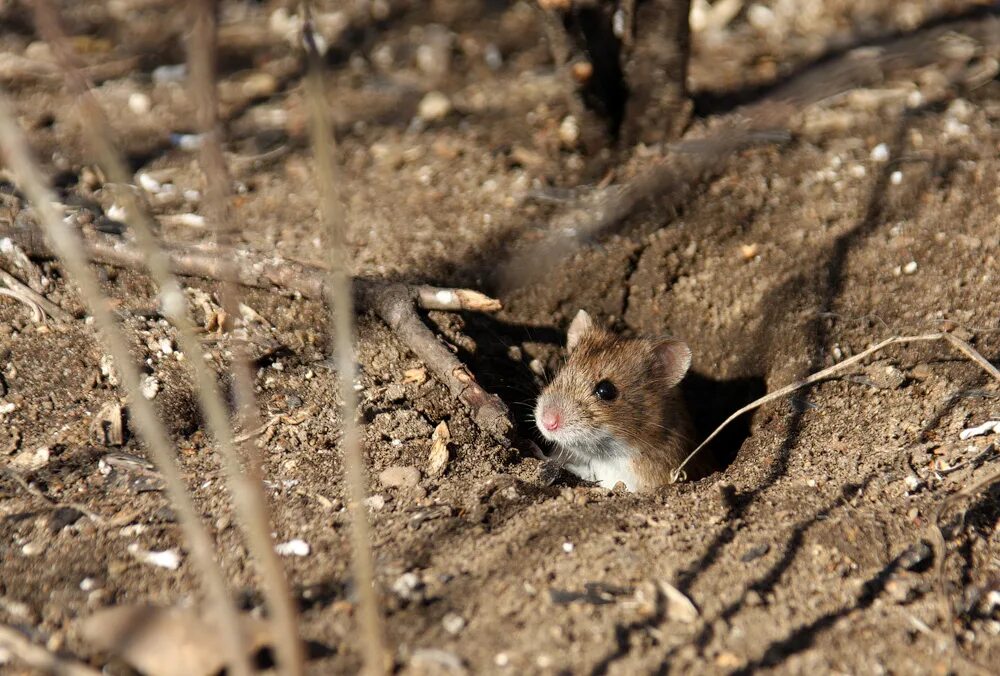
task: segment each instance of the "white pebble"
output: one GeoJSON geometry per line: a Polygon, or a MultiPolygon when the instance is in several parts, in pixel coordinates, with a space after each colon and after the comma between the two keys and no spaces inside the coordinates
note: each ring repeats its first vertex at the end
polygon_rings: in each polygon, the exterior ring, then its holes
{"type": "Polygon", "coordinates": [[[80,590],[86,592],[91,591],[97,587],[97,583],[95,579],[90,577],[86,577],[81,580],[79,586],[80,590]]]}
{"type": "Polygon", "coordinates": [[[433,91],[425,95],[418,105],[418,116],[425,121],[434,121],[442,119],[448,115],[452,109],[452,104],[449,98],[441,92],[433,91]]]}
{"type": "Polygon", "coordinates": [[[12,402],[7,402],[3,403],[0,403],[0,415],[5,415],[10,413],[16,410],[16,405],[12,402]]]}
{"type": "Polygon", "coordinates": [[[762,30],[771,28],[775,23],[775,15],[773,11],[767,7],[759,4],[754,4],[748,9],[747,18],[750,24],[755,28],[762,30]]]}
{"type": "Polygon", "coordinates": [[[564,118],[560,124],[558,133],[560,140],[565,146],[570,148],[575,147],[579,139],[580,133],[580,129],[579,124],[574,116],[570,115],[564,118]]]}
{"type": "Polygon", "coordinates": [[[890,183],[893,185],[900,185],[903,179],[903,175],[901,171],[895,170],[890,175],[890,183]]]}
{"type": "Polygon", "coordinates": [[[158,346],[161,352],[165,355],[171,355],[174,351],[172,341],[168,338],[163,338],[158,341],[158,346]]]}
{"type": "Polygon", "coordinates": [[[147,376],[140,385],[142,396],[148,400],[154,399],[157,395],[160,389],[159,381],[154,376],[147,376]]]}
{"type": "Polygon", "coordinates": [[[903,274],[910,275],[914,274],[917,271],[918,265],[915,261],[910,261],[902,267],[903,274]]]}
{"type": "Polygon", "coordinates": [[[508,654],[504,652],[502,652],[495,655],[494,660],[495,665],[499,667],[504,667],[508,665],[510,660],[508,654]]]}
{"type": "Polygon", "coordinates": [[[563,551],[567,553],[571,553],[574,549],[574,544],[570,542],[564,542],[562,546],[563,551]]]}
{"type": "Polygon", "coordinates": [[[463,617],[454,613],[447,613],[442,620],[442,625],[447,632],[452,635],[458,635],[464,628],[466,623],[463,617]]]}
{"type": "Polygon", "coordinates": [[[275,548],[276,553],[282,556],[294,556],[303,557],[309,555],[311,550],[310,545],[302,539],[293,539],[292,540],[276,545],[275,548]]]}
{"type": "Polygon", "coordinates": [[[880,143],[871,150],[870,159],[876,162],[884,162],[889,159],[889,155],[890,155],[888,146],[884,143],[880,143]]]}
{"type": "Polygon", "coordinates": [[[850,175],[855,178],[861,178],[866,177],[867,171],[864,165],[858,164],[856,165],[852,165],[849,170],[850,175]]]}
{"type": "Polygon", "coordinates": [[[908,491],[912,492],[916,490],[921,486],[923,482],[916,476],[911,474],[904,478],[904,483],[908,491]]]}
{"type": "Polygon", "coordinates": [[[118,204],[112,204],[107,211],[106,215],[110,220],[124,222],[126,215],[126,210],[118,204]]]}
{"type": "Polygon", "coordinates": [[[154,178],[149,174],[145,172],[138,173],[137,180],[141,187],[147,191],[153,193],[157,193],[161,191],[162,187],[161,183],[154,178]]]}
{"type": "Polygon", "coordinates": [[[376,494],[369,497],[364,501],[366,506],[374,511],[378,511],[384,508],[385,504],[385,498],[381,495],[376,494]]]}
{"type": "Polygon", "coordinates": [[[139,92],[135,92],[129,95],[128,106],[131,111],[137,115],[144,115],[149,113],[151,109],[151,100],[146,94],[139,92]]]}
{"type": "Polygon", "coordinates": [[[22,553],[24,556],[31,557],[36,556],[44,551],[46,547],[44,543],[33,541],[22,546],[22,553]]]}
{"type": "Polygon", "coordinates": [[[143,550],[135,543],[128,545],[127,549],[135,558],[144,563],[172,570],[176,570],[179,568],[182,558],[179,552],[174,549],[169,549],[161,551],[149,551],[143,550]]]}

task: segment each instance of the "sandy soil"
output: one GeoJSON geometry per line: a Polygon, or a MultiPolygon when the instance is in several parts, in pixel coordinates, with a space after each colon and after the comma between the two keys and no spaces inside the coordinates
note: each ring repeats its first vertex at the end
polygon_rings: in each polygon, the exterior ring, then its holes
{"type": "MultiPolygon", "coordinates": [[[[406,376],[421,364],[376,317],[362,314],[358,325],[361,401],[370,481],[377,582],[401,673],[441,673],[428,650],[446,651],[473,673],[971,673],[968,661],[1000,664],[1000,503],[995,485],[947,517],[946,591],[958,611],[953,624],[941,620],[927,525],[944,498],[996,469],[998,435],[959,440],[961,430],[1000,416],[997,382],[942,343],[894,347],[834,378],[760,409],[713,448],[719,472],[645,496],[616,493],[563,479],[545,486],[525,442],[505,444],[481,432],[443,385],[406,376]],[[425,468],[432,430],[442,420],[451,428],[451,459],[444,475],[401,488],[380,484],[379,473],[394,465],[425,468]],[[658,583],[670,583],[694,602],[699,617],[687,623],[666,612],[658,583]]],[[[565,327],[579,307],[626,334],[673,333],[692,343],[695,363],[685,391],[703,435],[741,404],[893,336],[949,329],[997,364],[1000,353],[1000,90],[996,42],[973,63],[987,74],[971,85],[950,85],[944,68],[933,64],[810,106],[793,120],[791,143],[742,151],[672,209],[638,212],[613,234],[549,264],[539,282],[503,291],[504,310],[495,316],[430,312],[426,319],[515,414],[520,437],[537,439],[527,415],[543,380],[529,365],[559,368],[565,327]]],[[[475,287],[491,292],[495,262],[538,239],[559,207],[531,199],[534,190],[590,187],[628,153],[583,154],[559,139],[566,103],[533,8],[523,3],[439,1],[395,11],[369,28],[330,29],[330,100],[337,122],[355,272],[376,277],[475,287]],[[439,120],[419,119],[418,103],[430,90],[444,93],[453,109],[439,120]],[[420,47],[446,43],[443,71],[420,47]]],[[[48,447],[48,461],[24,474],[48,501],[0,478],[0,621],[25,629],[36,641],[99,665],[104,658],[80,639],[77,621],[100,607],[146,600],[166,604],[200,597],[189,563],[171,572],[139,562],[127,549],[182,547],[180,531],[154,472],[100,468],[109,454],[145,455],[134,436],[120,449],[94,444],[87,431],[103,403],[124,397],[101,371],[102,351],[88,322],[40,326],[22,305],[0,297],[0,465],[48,447]],[[66,504],[84,505],[115,525],[99,527],[66,504]]],[[[311,673],[353,673],[359,666],[334,379],[328,366],[326,318],[322,304],[253,289],[244,301],[263,318],[238,335],[205,336],[214,367],[224,372],[236,340],[247,340],[256,358],[261,417],[286,416],[260,437],[277,539],[305,539],[311,554],[285,559],[312,649],[311,673]]],[[[942,29],[961,47],[963,33],[997,19],[983,2],[851,1],[796,3],[774,0],[745,10],[720,29],[696,35],[691,74],[697,131],[823,60],[842,58],[848,50],[942,29]]],[[[323,260],[299,63],[282,38],[249,48],[224,39],[221,65],[230,158],[238,190],[234,208],[246,246],[303,261],[323,260]]],[[[67,25],[94,64],[135,57],[134,66],[97,86],[136,170],[184,192],[204,188],[195,154],[172,145],[169,134],[191,132],[191,109],[182,81],[162,81],[156,68],[182,62],[181,18],[169,5],[145,3],[65,3],[67,25]]],[[[161,384],[155,402],[176,439],[184,472],[216,540],[225,572],[246,608],[260,608],[260,593],[198,414],[185,363],[172,349],[175,331],[157,314],[154,285],[141,273],[103,268],[105,284],[148,372],[161,384]]],[[[58,78],[44,73],[3,80],[66,202],[106,219],[115,197],[89,164],[77,115],[58,78]]],[[[48,58],[18,3],[3,4],[2,52],[42,61],[48,58]]],[[[225,21],[266,28],[279,3],[225,3],[225,21]]],[[[57,263],[45,262],[46,295],[70,311],[82,309],[57,263]]],[[[159,216],[200,212],[198,194],[150,200],[159,216]]],[[[163,237],[183,243],[205,240],[205,229],[163,218],[163,237]]],[[[5,182],[0,225],[9,227],[22,206],[5,182]]],[[[630,155],[616,180],[658,155],[653,147],[630,155]]],[[[217,284],[190,277],[185,284],[213,300],[217,284]]]]}

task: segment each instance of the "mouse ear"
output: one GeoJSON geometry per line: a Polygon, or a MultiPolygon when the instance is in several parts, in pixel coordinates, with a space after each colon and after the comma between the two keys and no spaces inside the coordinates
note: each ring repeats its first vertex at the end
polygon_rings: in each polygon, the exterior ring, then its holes
{"type": "Polygon", "coordinates": [[[681,340],[670,338],[665,338],[656,343],[655,352],[663,367],[668,387],[673,387],[681,381],[689,369],[691,362],[691,351],[687,344],[681,340]]]}
{"type": "Polygon", "coordinates": [[[579,343],[583,336],[594,329],[594,323],[590,315],[585,311],[581,309],[576,315],[570,325],[567,334],[567,349],[569,353],[573,352],[575,348],[579,343]]]}

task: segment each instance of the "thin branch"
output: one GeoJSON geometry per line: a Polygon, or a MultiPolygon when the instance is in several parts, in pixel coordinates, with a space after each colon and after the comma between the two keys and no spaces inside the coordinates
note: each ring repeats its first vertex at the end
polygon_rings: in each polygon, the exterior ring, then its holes
{"type": "Polygon", "coordinates": [[[357,396],[354,386],[355,374],[352,283],[348,273],[347,226],[339,190],[339,177],[333,155],[335,144],[325,95],[322,64],[317,48],[310,18],[307,13],[303,28],[308,64],[305,88],[322,218],[326,227],[329,276],[327,299],[332,312],[333,348],[335,353],[341,401],[342,451],[350,503],[353,573],[360,598],[361,629],[364,655],[364,673],[371,676],[388,673],[392,663],[392,656],[387,649],[382,617],[374,577],[374,565],[369,524],[365,504],[367,480],[357,419],[357,396]]]}
{"type": "Polygon", "coordinates": [[[0,646],[8,651],[18,659],[32,669],[61,676],[101,676],[100,672],[82,663],[55,655],[42,646],[36,644],[16,630],[6,625],[0,625],[0,646]]]}
{"type": "Polygon", "coordinates": [[[891,337],[841,362],[813,374],[802,380],[782,388],[750,403],[733,413],[721,424],[699,445],[685,459],[671,474],[671,481],[676,482],[682,477],[684,466],[734,420],[745,413],[751,411],[809,385],[824,379],[859,362],[868,356],[892,345],[945,340],[982,368],[1000,383],[1000,371],[966,342],[949,333],[932,333],[917,336],[891,337]]]}
{"type": "Polygon", "coordinates": [[[213,546],[185,484],[175,460],[177,456],[161,423],[157,418],[151,402],[142,395],[138,370],[131,356],[125,337],[101,291],[96,277],[88,266],[83,247],[76,233],[63,221],[62,216],[55,208],[56,198],[30,155],[25,137],[15,121],[11,108],[5,96],[0,95],[0,141],[5,161],[19,178],[19,186],[34,204],[40,223],[72,279],[77,285],[99,329],[105,347],[111,354],[131,401],[131,408],[137,428],[163,477],[168,495],[175,509],[194,561],[209,598],[223,620],[223,638],[229,661],[235,673],[241,676],[251,674],[237,613],[229,597],[224,578],[214,559],[213,546]]]}

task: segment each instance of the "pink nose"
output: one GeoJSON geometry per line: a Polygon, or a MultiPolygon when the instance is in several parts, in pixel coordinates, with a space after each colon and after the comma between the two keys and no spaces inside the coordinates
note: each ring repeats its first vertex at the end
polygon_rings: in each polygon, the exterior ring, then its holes
{"type": "Polygon", "coordinates": [[[558,412],[550,409],[543,412],[541,420],[545,429],[549,431],[556,431],[560,426],[561,422],[561,418],[558,412]]]}

